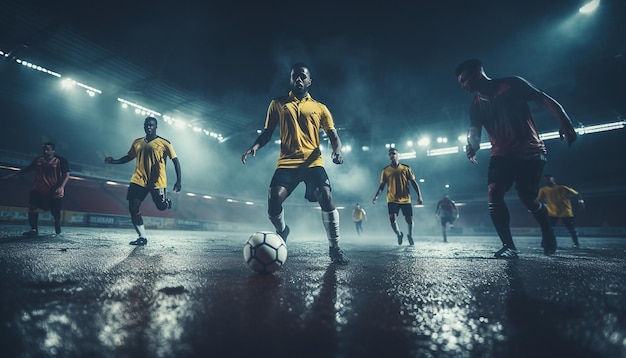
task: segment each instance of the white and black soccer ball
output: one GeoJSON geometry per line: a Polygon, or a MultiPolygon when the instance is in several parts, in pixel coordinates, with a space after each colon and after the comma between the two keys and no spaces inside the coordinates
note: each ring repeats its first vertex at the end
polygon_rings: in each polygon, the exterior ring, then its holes
{"type": "Polygon", "coordinates": [[[251,269],[259,273],[272,273],[279,269],[285,262],[287,258],[287,247],[285,242],[276,232],[263,231],[252,234],[246,243],[243,248],[243,255],[245,261],[251,269]]]}

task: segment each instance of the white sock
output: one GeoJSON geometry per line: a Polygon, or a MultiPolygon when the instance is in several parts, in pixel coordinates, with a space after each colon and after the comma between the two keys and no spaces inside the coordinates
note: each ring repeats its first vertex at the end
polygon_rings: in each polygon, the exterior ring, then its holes
{"type": "Polygon", "coordinates": [[[140,238],[141,237],[146,238],[146,234],[145,227],[142,223],[142,225],[134,225],[136,231],[140,238]]]}
{"type": "Polygon", "coordinates": [[[393,231],[397,234],[395,235],[399,235],[400,233],[399,227],[397,221],[396,221],[391,224],[392,226],[393,231]]]}
{"type": "Polygon", "coordinates": [[[280,210],[282,211],[276,216],[268,216],[271,222],[279,233],[281,233],[285,230],[286,226],[284,218],[284,210],[280,210]]]}
{"type": "Polygon", "coordinates": [[[327,212],[323,211],[321,212],[322,216],[322,220],[326,231],[330,247],[338,247],[339,235],[339,213],[337,209],[332,210],[334,211],[327,212]]]}

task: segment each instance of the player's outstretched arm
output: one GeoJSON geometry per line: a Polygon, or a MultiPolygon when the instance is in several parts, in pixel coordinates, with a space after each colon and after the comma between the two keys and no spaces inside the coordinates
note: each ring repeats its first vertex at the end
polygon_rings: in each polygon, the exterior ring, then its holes
{"type": "Polygon", "coordinates": [[[241,158],[242,163],[245,164],[249,155],[255,157],[256,151],[262,147],[269,142],[273,134],[274,128],[266,128],[257,138],[251,147],[246,150],[243,154],[241,158]]]}
{"type": "Polygon", "coordinates": [[[476,156],[477,152],[480,148],[481,132],[481,128],[475,127],[470,127],[468,133],[467,137],[468,143],[466,147],[466,154],[469,160],[474,164],[478,164],[476,156]]]}
{"type": "Polygon", "coordinates": [[[107,164],[123,164],[128,162],[134,159],[127,155],[124,156],[118,159],[115,159],[109,156],[107,157],[105,157],[104,162],[107,164]]]}
{"type": "Polygon", "coordinates": [[[342,144],[340,139],[335,129],[327,131],[327,134],[333,150],[332,154],[332,159],[333,163],[338,164],[342,164],[343,162],[342,149],[342,144]]]}
{"type": "Polygon", "coordinates": [[[376,204],[376,202],[379,196],[383,190],[385,185],[385,183],[381,183],[372,201],[372,204],[376,204]]]}
{"type": "Polygon", "coordinates": [[[554,99],[545,93],[543,91],[540,104],[550,112],[559,122],[559,132],[561,140],[566,139],[569,146],[577,139],[577,134],[575,130],[569,117],[562,106],[554,99]]]}
{"type": "Polygon", "coordinates": [[[174,165],[176,175],[177,179],[174,185],[173,190],[176,192],[180,192],[180,191],[182,187],[181,180],[182,180],[181,167],[180,162],[178,158],[173,158],[172,161],[174,165]]]}

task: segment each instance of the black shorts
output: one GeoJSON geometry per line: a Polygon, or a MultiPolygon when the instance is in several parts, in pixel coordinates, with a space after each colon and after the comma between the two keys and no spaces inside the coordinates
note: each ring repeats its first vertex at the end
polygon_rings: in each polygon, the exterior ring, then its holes
{"type": "Polygon", "coordinates": [[[316,166],[317,167],[305,168],[277,168],[271,180],[270,187],[280,186],[286,188],[289,196],[293,192],[300,182],[304,181],[306,188],[305,198],[311,202],[317,202],[317,198],[315,195],[315,189],[321,187],[325,186],[331,189],[329,179],[325,170],[324,167],[316,166]]]}
{"type": "Polygon", "coordinates": [[[53,198],[52,195],[43,193],[36,190],[31,190],[29,196],[29,207],[37,208],[43,211],[53,211],[60,210],[61,202],[61,198],[53,198]]]}
{"type": "Polygon", "coordinates": [[[134,183],[130,183],[127,193],[127,200],[136,199],[140,201],[143,201],[149,193],[150,193],[155,203],[162,201],[165,201],[166,195],[166,188],[150,189],[146,188],[134,183]]]}
{"type": "Polygon", "coordinates": [[[399,211],[401,210],[405,218],[406,217],[412,217],[413,212],[412,207],[413,206],[409,203],[403,204],[391,202],[388,202],[388,213],[398,215],[399,211]]]}
{"type": "Polygon", "coordinates": [[[456,218],[453,216],[441,216],[440,218],[441,226],[445,226],[448,223],[453,224],[456,218]]]}
{"type": "Polygon", "coordinates": [[[515,188],[519,194],[536,197],[542,177],[543,169],[545,164],[545,160],[539,159],[525,159],[496,156],[491,156],[488,171],[488,184],[496,183],[502,185],[507,192],[515,182],[515,188]]]}

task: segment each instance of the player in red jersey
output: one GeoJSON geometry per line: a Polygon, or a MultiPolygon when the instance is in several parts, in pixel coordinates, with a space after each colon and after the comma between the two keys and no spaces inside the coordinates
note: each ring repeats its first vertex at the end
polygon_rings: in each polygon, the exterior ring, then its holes
{"type": "Polygon", "coordinates": [[[477,92],[470,108],[470,124],[466,154],[471,163],[477,164],[476,154],[480,147],[481,131],[484,127],[491,141],[491,154],[488,172],[489,214],[504,247],[495,253],[495,258],[518,258],[517,251],[510,230],[510,219],[509,212],[504,200],[505,194],[515,182],[515,188],[522,203],[534,216],[541,228],[545,255],[553,255],[556,250],[556,239],[549,221],[546,207],[536,198],[546,158],[546,148],[538,133],[528,102],[534,102],[544,108],[558,120],[560,137],[570,145],[577,139],[577,135],[567,114],[559,103],[547,94],[520,77],[511,77],[492,79],[486,75],[480,60],[472,59],[460,64],[456,69],[457,79],[462,88],[471,93],[477,92]]]}
{"type": "Polygon", "coordinates": [[[27,167],[6,176],[3,179],[34,171],[34,179],[32,188],[29,195],[28,221],[32,230],[24,232],[23,235],[28,236],[38,236],[38,216],[39,210],[47,211],[49,210],[54,219],[55,225],[55,234],[61,234],[61,202],[65,192],[65,188],[70,176],[70,171],[68,162],[64,157],[56,155],[54,143],[46,142],[42,146],[43,155],[35,158],[27,167]]]}

